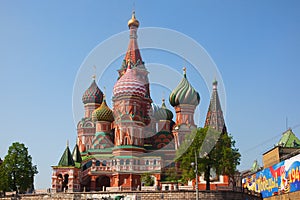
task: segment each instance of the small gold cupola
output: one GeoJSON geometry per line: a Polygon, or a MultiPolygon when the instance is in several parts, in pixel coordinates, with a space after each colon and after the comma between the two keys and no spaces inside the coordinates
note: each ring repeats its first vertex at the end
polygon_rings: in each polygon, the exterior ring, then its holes
{"type": "Polygon", "coordinates": [[[135,15],[135,11],[132,12],[132,17],[131,18],[128,22],[128,26],[130,29],[131,26],[135,26],[137,29],[139,26],[139,22],[136,18],[135,15]]]}

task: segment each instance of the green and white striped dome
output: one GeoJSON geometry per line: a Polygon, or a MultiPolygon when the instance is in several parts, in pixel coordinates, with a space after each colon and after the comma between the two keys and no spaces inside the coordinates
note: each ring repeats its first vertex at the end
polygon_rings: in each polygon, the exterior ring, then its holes
{"type": "Polygon", "coordinates": [[[186,104],[193,105],[197,106],[200,102],[200,96],[198,92],[193,88],[187,79],[186,74],[186,70],[184,67],[184,75],[181,81],[178,85],[172,92],[169,97],[169,101],[170,103],[173,107],[177,106],[181,104],[186,104]]]}

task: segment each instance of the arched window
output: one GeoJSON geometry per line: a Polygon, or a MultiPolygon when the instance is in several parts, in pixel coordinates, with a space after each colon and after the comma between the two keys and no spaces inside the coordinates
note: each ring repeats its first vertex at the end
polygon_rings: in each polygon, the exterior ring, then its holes
{"type": "Polygon", "coordinates": [[[153,164],[154,165],[158,164],[155,162],[157,162],[156,159],[154,159],[153,164]]]}
{"type": "Polygon", "coordinates": [[[133,164],[136,165],[136,160],[133,160],[133,164]]]}
{"type": "Polygon", "coordinates": [[[69,180],[68,181],[69,177],[69,176],[70,175],[66,174],[65,173],[64,178],[62,186],[63,190],[64,191],[68,190],[68,186],[69,180]]]}
{"type": "Polygon", "coordinates": [[[92,165],[92,161],[91,161],[87,162],[87,163],[83,165],[82,169],[83,171],[91,167],[92,165]]]}
{"type": "Polygon", "coordinates": [[[124,145],[129,145],[129,137],[127,135],[124,139],[124,145]]]}
{"type": "Polygon", "coordinates": [[[58,176],[58,180],[61,181],[63,180],[63,178],[62,174],[59,174],[58,176]]]}
{"type": "Polygon", "coordinates": [[[126,161],[126,165],[129,165],[130,164],[130,160],[128,158],[126,161]]]}
{"type": "Polygon", "coordinates": [[[104,160],[103,159],[102,166],[106,166],[107,164],[107,162],[108,161],[104,160]]]}
{"type": "Polygon", "coordinates": [[[124,165],[124,160],[120,160],[120,165],[124,165]]]}
{"type": "Polygon", "coordinates": [[[84,126],[85,127],[93,127],[93,123],[89,121],[85,123],[84,126]]]}
{"type": "Polygon", "coordinates": [[[149,165],[149,160],[146,160],[146,165],[149,165]]]}
{"type": "Polygon", "coordinates": [[[96,162],[96,166],[100,166],[100,161],[98,159],[96,162]]]}
{"type": "Polygon", "coordinates": [[[90,161],[86,163],[86,167],[89,168],[92,166],[92,161],[90,161]]]}

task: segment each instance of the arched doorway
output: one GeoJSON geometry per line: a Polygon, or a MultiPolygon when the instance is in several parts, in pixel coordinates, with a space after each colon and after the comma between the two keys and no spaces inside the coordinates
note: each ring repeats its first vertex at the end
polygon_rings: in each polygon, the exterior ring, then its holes
{"type": "Polygon", "coordinates": [[[58,182],[57,192],[62,192],[63,190],[63,178],[62,174],[59,174],[57,177],[57,184],[58,182]]]}
{"type": "Polygon", "coordinates": [[[107,176],[104,175],[99,177],[96,179],[96,191],[103,191],[103,187],[110,187],[110,178],[107,176]]]}
{"type": "Polygon", "coordinates": [[[81,182],[81,185],[82,191],[87,192],[91,191],[90,190],[91,182],[91,177],[89,176],[87,176],[83,178],[81,182]]]}
{"type": "Polygon", "coordinates": [[[67,179],[69,179],[69,175],[67,173],[66,175],[65,173],[64,178],[62,186],[62,190],[65,191],[69,190],[68,189],[68,184],[69,180],[67,179]]]}

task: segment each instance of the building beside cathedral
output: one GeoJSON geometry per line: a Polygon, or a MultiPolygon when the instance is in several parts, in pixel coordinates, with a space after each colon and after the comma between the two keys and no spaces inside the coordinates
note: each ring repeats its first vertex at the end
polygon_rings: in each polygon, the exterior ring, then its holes
{"type": "Polygon", "coordinates": [[[255,166],[256,161],[253,166],[252,169],[247,171],[242,174],[242,181],[243,187],[247,190],[253,191],[261,194],[264,199],[276,200],[274,199],[299,199],[300,193],[300,140],[294,133],[291,129],[287,129],[282,135],[279,141],[269,150],[263,154],[263,166],[262,168],[255,166]]]}
{"type": "MultiPolygon", "coordinates": [[[[148,72],[138,47],[137,34],[139,23],[133,11],[132,17],[128,22],[130,33],[129,46],[116,78],[116,82],[112,91],[113,95],[112,99],[113,107],[109,108],[106,102],[106,98],[94,79],[89,88],[83,93],[82,100],[85,112],[82,120],[77,123],[77,142],[71,154],[68,144],[57,166],[52,166],[52,190],[59,192],[66,190],[71,191],[100,191],[107,187],[112,187],[135,190],[141,187],[141,174],[150,173],[155,179],[155,185],[159,187],[164,179],[164,171],[169,167],[177,167],[173,161],[176,152],[187,134],[198,127],[194,121],[194,113],[200,101],[199,93],[194,89],[188,80],[188,73],[184,67],[182,80],[169,96],[169,101],[175,110],[175,115],[166,107],[164,98],[160,106],[155,106],[152,101],[149,87],[148,72]]],[[[205,126],[209,126],[219,131],[226,131],[225,125],[217,90],[216,80],[213,84],[213,91],[206,119],[205,126]]],[[[229,184],[225,176],[220,184],[229,184]]]]}

